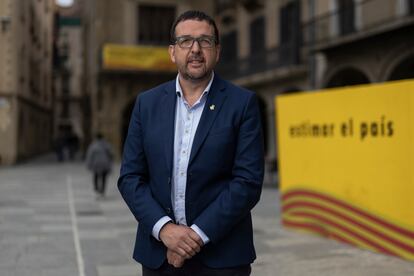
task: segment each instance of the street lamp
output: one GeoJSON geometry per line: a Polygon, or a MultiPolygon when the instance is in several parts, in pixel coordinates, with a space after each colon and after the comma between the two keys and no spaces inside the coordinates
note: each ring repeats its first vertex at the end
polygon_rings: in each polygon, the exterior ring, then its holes
{"type": "Polygon", "coordinates": [[[2,32],[5,32],[10,24],[11,22],[11,18],[8,16],[0,16],[0,20],[1,28],[2,32]]]}

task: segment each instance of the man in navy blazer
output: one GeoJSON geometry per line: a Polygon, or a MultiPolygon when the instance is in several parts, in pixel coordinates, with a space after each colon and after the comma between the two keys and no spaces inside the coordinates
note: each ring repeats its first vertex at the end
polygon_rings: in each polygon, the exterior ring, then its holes
{"type": "Polygon", "coordinates": [[[133,258],[142,264],[144,275],[251,275],[250,265],[256,257],[253,241],[251,210],[260,198],[264,169],[263,140],[258,105],[255,94],[221,79],[213,70],[219,59],[220,50],[219,35],[215,22],[207,15],[198,11],[188,11],[179,16],[172,26],[169,53],[178,70],[177,78],[138,95],[132,114],[124,150],[118,187],[125,201],[138,222],[136,241],[133,258]]]}

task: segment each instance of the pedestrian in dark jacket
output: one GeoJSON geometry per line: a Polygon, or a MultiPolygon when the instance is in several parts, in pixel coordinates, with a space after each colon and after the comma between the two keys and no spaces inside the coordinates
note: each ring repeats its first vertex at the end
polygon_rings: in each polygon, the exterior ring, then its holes
{"type": "Polygon", "coordinates": [[[88,148],[86,158],[86,162],[87,168],[93,172],[93,177],[94,189],[96,193],[99,197],[103,197],[105,195],[106,181],[106,176],[110,173],[112,165],[113,157],[112,147],[110,145],[103,137],[100,133],[96,135],[96,139],[91,144],[88,148]]]}

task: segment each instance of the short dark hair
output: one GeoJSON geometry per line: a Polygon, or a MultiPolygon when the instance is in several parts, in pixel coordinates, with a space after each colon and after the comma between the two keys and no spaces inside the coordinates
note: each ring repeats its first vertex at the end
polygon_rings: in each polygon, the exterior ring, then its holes
{"type": "Polygon", "coordinates": [[[172,26],[170,32],[170,39],[172,44],[174,44],[176,40],[175,31],[177,25],[181,22],[188,20],[206,21],[210,26],[213,26],[214,30],[214,35],[216,42],[216,44],[220,44],[219,39],[219,32],[215,22],[210,16],[205,13],[201,11],[194,10],[190,10],[183,13],[179,16],[177,17],[172,26]]]}

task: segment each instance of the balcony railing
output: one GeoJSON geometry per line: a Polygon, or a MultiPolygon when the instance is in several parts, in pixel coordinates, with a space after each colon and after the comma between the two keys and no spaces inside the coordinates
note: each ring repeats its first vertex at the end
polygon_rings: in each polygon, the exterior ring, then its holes
{"type": "Polygon", "coordinates": [[[389,26],[396,23],[407,22],[414,20],[414,0],[399,1],[379,0],[366,0],[359,2],[352,2],[332,12],[321,15],[308,22],[303,25],[303,36],[305,45],[314,45],[332,42],[339,38],[350,36],[357,33],[360,34],[378,29],[384,26],[389,26]]]}
{"type": "Polygon", "coordinates": [[[232,80],[276,69],[284,66],[300,64],[301,62],[299,52],[300,49],[298,43],[294,44],[290,43],[268,50],[259,51],[253,55],[251,55],[246,58],[229,61],[221,61],[217,69],[218,73],[224,77],[232,80]]]}

